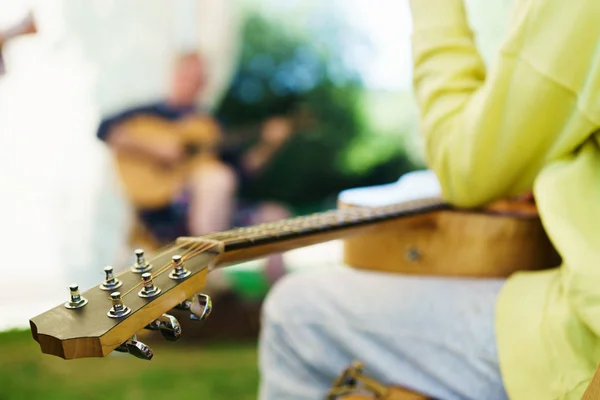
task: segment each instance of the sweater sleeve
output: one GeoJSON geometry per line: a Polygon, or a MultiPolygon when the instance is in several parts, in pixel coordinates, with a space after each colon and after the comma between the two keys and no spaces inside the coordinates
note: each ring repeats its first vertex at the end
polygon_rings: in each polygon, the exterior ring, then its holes
{"type": "Polygon", "coordinates": [[[427,163],[439,178],[444,198],[459,207],[471,207],[483,205],[500,197],[519,194],[531,189],[535,178],[548,160],[581,143],[587,121],[578,98],[591,62],[597,40],[595,22],[585,14],[594,6],[591,0],[584,0],[576,7],[564,1],[533,0],[518,2],[513,14],[510,30],[495,65],[487,71],[476,47],[473,34],[468,24],[463,0],[410,0],[413,19],[414,90],[420,113],[421,130],[424,138],[427,163]]]}

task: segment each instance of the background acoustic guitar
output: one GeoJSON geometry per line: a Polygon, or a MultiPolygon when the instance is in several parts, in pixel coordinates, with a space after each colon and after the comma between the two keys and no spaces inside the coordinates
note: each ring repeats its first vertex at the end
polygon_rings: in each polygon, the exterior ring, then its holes
{"type": "MultiPolygon", "coordinates": [[[[240,149],[260,136],[262,143],[250,149],[250,154],[255,155],[264,150],[269,154],[265,156],[268,160],[272,155],[272,147],[276,147],[276,151],[293,135],[309,128],[315,123],[312,114],[300,105],[285,116],[270,119],[258,128],[254,126],[232,132],[225,137],[218,123],[210,116],[204,115],[173,121],[154,116],[144,115],[132,117],[118,126],[131,140],[158,145],[180,146],[186,150],[184,160],[176,166],[166,167],[147,155],[125,151],[117,152],[115,156],[116,165],[125,194],[136,208],[152,209],[161,207],[171,202],[175,195],[180,191],[191,171],[204,163],[219,163],[219,153],[225,149],[240,149]],[[290,128],[273,127],[276,120],[283,121],[290,128]]],[[[250,156],[248,168],[252,168],[254,159],[250,156]]]]}
{"type": "Polygon", "coordinates": [[[123,188],[128,198],[136,207],[149,209],[161,207],[171,202],[174,197],[182,188],[191,170],[197,167],[199,163],[218,162],[217,152],[222,140],[220,127],[211,116],[199,116],[177,121],[170,121],[156,116],[141,115],[129,119],[120,126],[124,133],[134,140],[159,145],[178,145],[185,149],[185,159],[176,166],[168,167],[162,165],[146,155],[129,152],[117,152],[114,157],[123,188]]]}

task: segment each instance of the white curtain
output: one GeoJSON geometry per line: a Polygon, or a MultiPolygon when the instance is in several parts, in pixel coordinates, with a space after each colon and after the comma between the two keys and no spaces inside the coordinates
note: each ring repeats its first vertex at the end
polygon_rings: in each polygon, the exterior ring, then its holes
{"type": "Polygon", "coordinates": [[[26,326],[28,318],[69,297],[66,285],[73,281],[86,289],[102,279],[102,268],[114,261],[128,234],[130,211],[116,187],[116,179],[106,148],[93,136],[101,116],[125,107],[156,99],[162,95],[172,57],[179,51],[200,50],[210,59],[211,83],[201,102],[209,107],[215,104],[226,88],[236,63],[239,33],[233,0],[40,0],[34,1],[0,0],[0,24],[6,26],[19,18],[19,13],[29,6],[33,7],[39,28],[39,35],[15,40],[5,50],[7,73],[0,81],[0,239],[2,256],[3,288],[0,292],[0,330],[12,326],[26,326]],[[17,297],[19,307],[14,306],[17,297]]]}

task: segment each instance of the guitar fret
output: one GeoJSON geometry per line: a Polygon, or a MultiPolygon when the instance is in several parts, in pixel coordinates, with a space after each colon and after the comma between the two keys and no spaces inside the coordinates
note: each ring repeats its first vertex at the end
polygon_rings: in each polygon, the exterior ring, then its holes
{"type": "Polygon", "coordinates": [[[234,246],[272,240],[283,240],[300,235],[315,234],[327,230],[345,228],[389,218],[396,218],[426,208],[443,206],[439,199],[425,199],[378,207],[350,207],[336,210],[332,210],[286,220],[265,223],[249,227],[239,227],[228,231],[206,235],[202,238],[223,242],[225,246],[234,246]]]}

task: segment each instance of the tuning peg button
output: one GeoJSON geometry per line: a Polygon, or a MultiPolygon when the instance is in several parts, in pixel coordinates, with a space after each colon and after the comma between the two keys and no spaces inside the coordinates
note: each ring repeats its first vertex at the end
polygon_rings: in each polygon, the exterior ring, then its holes
{"type": "Polygon", "coordinates": [[[163,315],[146,326],[145,329],[153,330],[156,331],[156,330],[160,331],[164,338],[169,341],[177,341],[180,339],[182,331],[179,321],[175,317],[168,314],[163,314],[163,315]]]}
{"type": "Polygon", "coordinates": [[[190,310],[193,300],[193,299],[189,300],[186,300],[174,307],[174,309],[181,310],[190,310]]]}
{"type": "Polygon", "coordinates": [[[152,350],[148,346],[141,342],[137,340],[137,336],[135,334],[134,336],[118,346],[115,350],[121,352],[128,353],[138,358],[146,360],[150,360],[153,358],[153,354],[152,350]]]}
{"type": "Polygon", "coordinates": [[[71,299],[63,305],[69,309],[76,309],[84,307],[89,301],[80,294],[78,285],[72,283],[69,287],[71,299]]]}
{"type": "Polygon", "coordinates": [[[212,311],[212,302],[211,298],[207,295],[203,294],[197,294],[196,297],[192,303],[190,309],[190,319],[196,321],[201,322],[208,318],[212,311]]]}

